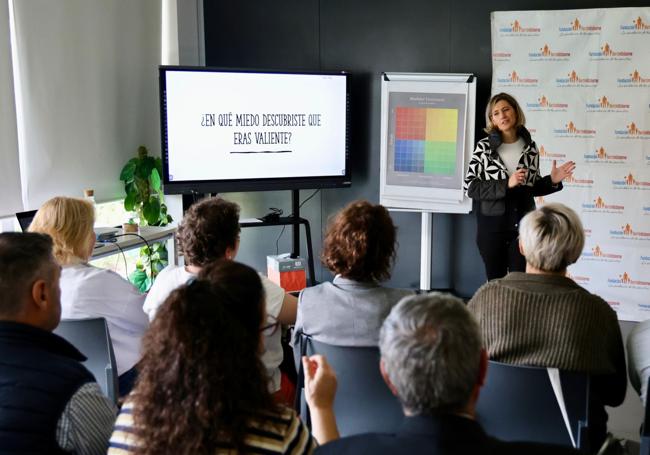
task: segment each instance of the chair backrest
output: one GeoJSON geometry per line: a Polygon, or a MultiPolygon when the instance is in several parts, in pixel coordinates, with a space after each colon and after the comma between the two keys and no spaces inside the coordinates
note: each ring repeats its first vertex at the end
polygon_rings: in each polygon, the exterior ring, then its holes
{"type": "MultiPolygon", "coordinates": [[[[476,411],[478,420],[489,435],[508,441],[526,441],[550,443],[572,447],[572,442],[546,368],[511,365],[489,361],[486,384],[481,389],[476,411]]],[[[580,373],[560,371],[561,388],[571,429],[578,448],[583,451],[588,451],[588,432],[589,376],[585,373],[580,373]]]]}
{"type": "Polygon", "coordinates": [[[62,320],[54,332],[69,342],[88,358],[83,364],[94,376],[102,390],[113,402],[117,402],[118,394],[118,383],[116,363],[108,327],[105,318],[89,318],[91,319],[62,320]]]}
{"type": "MultiPolygon", "coordinates": [[[[381,376],[379,365],[380,354],[377,347],[353,347],[333,346],[312,339],[306,335],[302,335],[303,354],[308,355],[320,354],[325,356],[337,375],[338,386],[334,405],[334,409],[340,434],[346,436],[370,432],[394,432],[399,428],[404,416],[401,406],[397,398],[392,394],[381,376]]],[[[304,382],[300,381],[299,385],[301,393],[304,382]]],[[[303,399],[302,414],[306,410],[303,399]]],[[[302,380],[304,372],[300,371],[299,376],[302,380]]]]}
{"type": "Polygon", "coordinates": [[[644,421],[642,427],[641,438],[640,451],[639,455],[650,455],[650,378],[649,376],[646,390],[646,394],[644,416],[644,421]]]}

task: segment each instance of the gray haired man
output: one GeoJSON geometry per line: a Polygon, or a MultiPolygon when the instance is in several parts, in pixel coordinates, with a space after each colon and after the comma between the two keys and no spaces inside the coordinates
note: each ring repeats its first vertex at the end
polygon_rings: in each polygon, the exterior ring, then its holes
{"type": "Polygon", "coordinates": [[[446,294],[432,293],[427,295],[408,297],[395,306],[383,324],[380,334],[381,372],[389,388],[400,400],[405,416],[401,430],[393,434],[366,434],[344,438],[322,446],[317,453],[326,454],[393,454],[397,453],[441,455],[514,454],[575,454],[574,449],[535,443],[503,442],[488,436],[474,419],[476,403],[487,373],[487,354],[483,348],[478,325],[461,300],[446,294]]]}

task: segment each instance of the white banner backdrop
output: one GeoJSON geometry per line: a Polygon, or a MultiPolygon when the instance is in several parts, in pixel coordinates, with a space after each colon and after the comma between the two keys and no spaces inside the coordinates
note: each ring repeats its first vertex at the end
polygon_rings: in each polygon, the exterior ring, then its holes
{"type": "Polygon", "coordinates": [[[492,93],[507,92],[516,97],[526,114],[527,126],[538,146],[543,174],[549,174],[553,159],[560,163],[572,159],[577,165],[573,178],[565,182],[563,191],[536,200],[538,205],[552,201],[564,202],[580,215],[586,232],[586,245],[580,260],[569,268],[569,275],[579,284],[608,301],[622,320],[640,321],[650,318],[650,8],[639,8],[498,12],[492,13],[492,50],[493,70],[492,93]]]}

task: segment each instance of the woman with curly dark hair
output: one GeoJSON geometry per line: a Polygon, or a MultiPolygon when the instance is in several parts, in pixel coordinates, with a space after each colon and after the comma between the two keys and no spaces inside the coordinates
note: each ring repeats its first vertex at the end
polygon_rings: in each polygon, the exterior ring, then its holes
{"type": "MultiPolygon", "coordinates": [[[[158,454],[166,453],[189,454],[245,453],[250,452],[301,454],[312,452],[317,444],[293,411],[276,404],[267,386],[267,374],[260,358],[263,332],[277,329],[277,325],[266,326],[263,288],[258,274],[248,266],[232,261],[220,261],[204,268],[197,279],[173,291],[162,306],[143,340],[143,355],[140,375],[135,388],[120,412],[110,444],[109,453],[158,454]]],[[[306,375],[307,399],[315,413],[314,435],[321,444],[338,437],[332,409],[337,380],[323,357],[303,358],[306,375]]]]}
{"type": "Polygon", "coordinates": [[[414,294],[409,290],[392,289],[382,286],[381,282],[389,279],[396,252],[396,229],[388,212],[385,207],[360,200],[351,203],[335,216],[328,228],[325,238],[321,257],[322,261],[335,275],[333,282],[326,282],[302,291],[299,298],[298,311],[294,334],[294,350],[301,333],[307,334],[319,341],[334,345],[351,346],[377,346],[380,326],[393,306],[403,297],[414,294]]]}

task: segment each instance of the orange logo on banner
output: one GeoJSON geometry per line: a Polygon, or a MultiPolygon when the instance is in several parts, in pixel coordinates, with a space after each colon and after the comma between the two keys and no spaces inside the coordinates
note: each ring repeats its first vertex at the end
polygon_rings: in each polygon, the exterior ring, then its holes
{"type": "Polygon", "coordinates": [[[569,77],[569,81],[572,82],[578,82],[578,76],[575,70],[574,70],[568,75],[569,77]]]}
{"type": "Polygon", "coordinates": [[[621,282],[624,283],[631,283],[631,279],[627,272],[624,272],[622,276],[621,274],[621,282]]]}
{"type": "Polygon", "coordinates": [[[624,236],[625,235],[632,235],[633,231],[631,226],[628,222],[625,226],[622,226],[624,236]]]}
{"type": "Polygon", "coordinates": [[[513,33],[514,32],[521,32],[522,30],[522,28],[520,22],[517,20],[515,20],[513,24],[511,24],[513,33]]]}
{"type": "Polygon", "coordinates": [[[592,249],[594,256],[598,257],[602,256],[602,251],[598,245],[596,247],[592,249]]]}
{"type": "Polygon", "coordinates": [[[573,22],[572,25],[572,29],[575,31],[579,31],[581,27],[581,26],[580,22],[577,17],[573,22]]]}
{"type": "Polygon", "coordinates": [[[548,107],[548,99],[544,95],[539,99],[538,100],[541,107],[548,107]]]}
{"type": "Polygon", "coordinates": [[[629,185],[633,185],[637,183],[632,174],[630,172],[625,178],[625,183],[629,185]]]}
{"type": "Polygon", "coordinates": [[[607,157],[607,155],[605,151],[604,147],[601,146],[597,153],[598,158],[603,159],[607,157]]]}
{"type": "Polygon", "coordinates": [[[636,70],[632,73],[630,75],[632,82],[641,82],[641,78],[642,80],[640,73],[635,69],[636,70]]]}
{"type": "Polygon", "coordinates": [[[547,153],[543,145],[541,145],[539,151],[539,155],[543,157],[547,155],[547,153]]]}
{"type": "Polygon", "coordinates": [[[599,100],[600,107],[606,108],[611,106],[610,105],[609,101],[606,96],[601,97],[599,100]]]}
{"type": "Polygon", "coordinates": [[[604,56],[609,56],[613,55],[613,52],[609,44],[607,43],[605,43],[605,44],[601,49],[603,53],[604,56]]]}
{"type": "Polygon", "coordinates": [[[510,78],[512,82],[519,82],[520,79],[516,71],[513,70],[511,74],[510,73],[510,78]]]}
{"type": "Polygon", "coordinates": [[[572,121],[570,121],[568,125],[566,125],[568,134],[569,133],[576,133],[577,131],[577,129],[572,121]]]}
{"type": "Polygon", "coordinates": [[[639,16],[634,22],[634,25],[637,30],[643,30],[650,29],[650,25],[644,23],[643,19],[639,16]]]}
{"type": "Polygon", "coordinates": [[[548,45],[549,44],[545,44],[543,48],[540,49],[541,52],[543,56],[551,56],[551,51],[548,45]]]}
{"type": "Polygon", "coordinates": [[[635,135],[639,134],[640,130],[639,130],[634,122],[633,122],[629,125],[627,125],[628,133],[631,135],[635,135]]]}
{"type": "Polygon", "coordinates": [[[596,208],[603,208],[605,207],[605,203],[603,199],[599,196],[595,201],[595,204],[596,208]]]}

